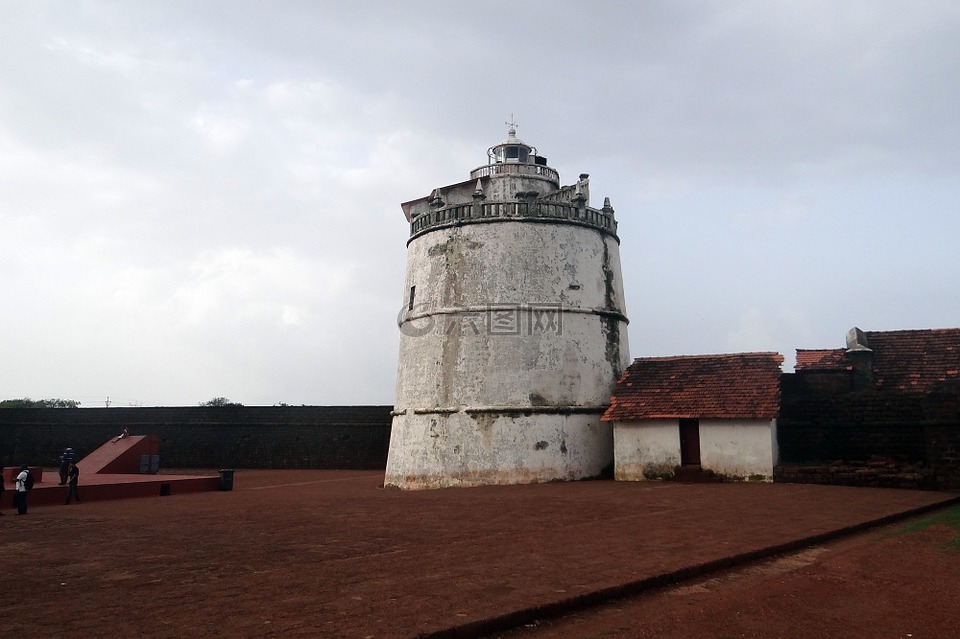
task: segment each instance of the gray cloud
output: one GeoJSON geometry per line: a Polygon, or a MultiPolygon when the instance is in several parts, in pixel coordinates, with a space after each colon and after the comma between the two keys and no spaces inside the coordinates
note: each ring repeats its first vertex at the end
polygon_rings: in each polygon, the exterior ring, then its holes
{"type": "Polygon", "coordinates": [[[611,196],[620,224],[633,355],[780,350],[842,345],[843,333],[854,323],[873,330],[956,325],[958,267],[953,255],[960,209],[959,50],[955,44],[960,12],[951,2],[537,4],[497,1],[479,6],[445,2],[377,3],[249,2],[7,3],[0,11],[0,162],[0,290],[6,303],[0,318],[0,397],[69,397],[97,406],[109,395],[122,404],[192,404],[220,394],[247,404],[390,403],[392,398],[407,229],[398,204],[465,177],[505,133],[503,122],[515,113],[521,137],[545,153],[567,183],[588,171],[594,197],[611,196]]]}

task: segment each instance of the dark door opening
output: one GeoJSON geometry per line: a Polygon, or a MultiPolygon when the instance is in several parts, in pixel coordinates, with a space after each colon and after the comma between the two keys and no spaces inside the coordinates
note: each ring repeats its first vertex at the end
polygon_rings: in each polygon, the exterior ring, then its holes
{"type": "Polygon", "coordinates": [[[701,465],[700,452],[699,419],[679,419],[679,427],[681,462],[681,466],[697,466],[701,465]]]}

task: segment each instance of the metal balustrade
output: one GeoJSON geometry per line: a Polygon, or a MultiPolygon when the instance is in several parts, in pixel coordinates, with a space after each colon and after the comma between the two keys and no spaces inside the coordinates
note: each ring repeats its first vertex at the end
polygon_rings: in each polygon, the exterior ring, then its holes
{"type": "Polygon", "coordinates": [[[547,166],[542,165],[518,163],[497,163],[479,167],[471,171],[470,175],[471,179],[476,179],[494,175],[515,174],[527,176],[540,176],[546,179],[559,183],[559,173],[555,170],[547,166]]]}

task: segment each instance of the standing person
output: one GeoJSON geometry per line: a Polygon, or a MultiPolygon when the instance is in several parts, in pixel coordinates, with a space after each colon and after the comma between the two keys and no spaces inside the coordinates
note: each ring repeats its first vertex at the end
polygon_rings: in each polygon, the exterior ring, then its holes
{"type": "Polygon", "coordinates": [[[24,464],[20,467],[20,471],[15,480],[15,502],[18,515],[23,515],[27,513],[27,479],[29,475],[28,466],[24,464]]]}
{"type": "Polygon", "coordinates": [[[76,498],[77,503],[81,503],[79,496],[77,485],[78,484],[79,470],[75,462],[70,464],[68,475],[69,477],[67,498],[65,503],[70,505],[72,498],[76,498]]]}
{"type": "Polygon", "coordinates": [[[73,461],[75,456],[72,448],[66,447],[60,457],[60,463],[59,472],[60,480],[59,485],[65,485],[67,482],[67,477],[69,468],[73,461]]]}
{"type": "MultiPolygon", "coordinates": [[[[0,464],[0,505],[2,505],[2,501],[3,493],[5,489],[5,483],[3,471],[4,471],[4,467],[0,464]]],[[[0,512],[0,515],[2,515],[2,512],[0,512]]]]}

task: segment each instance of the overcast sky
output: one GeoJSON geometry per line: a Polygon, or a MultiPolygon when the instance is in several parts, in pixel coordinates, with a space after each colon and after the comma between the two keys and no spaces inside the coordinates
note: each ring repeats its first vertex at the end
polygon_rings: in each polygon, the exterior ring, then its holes
{"type": "Polygon", "coordinates": [[[0,0],[0,399],[57,397],[78,400],[85,406],[194,405],[220,395],[244,404],[392,404],[408,229],[399,204],[468,178],[515,117],[520,138],[539,149],[567,185],[589,172],[593,207],[610,197],[618,220],[632,356],[778,350],[791,369],[796,348],[841,348],[847,329],[884,330],[960,326],[960,5],[955,0],[752,2],[459,2],[185,1],[61,2],[0,0]]]}

